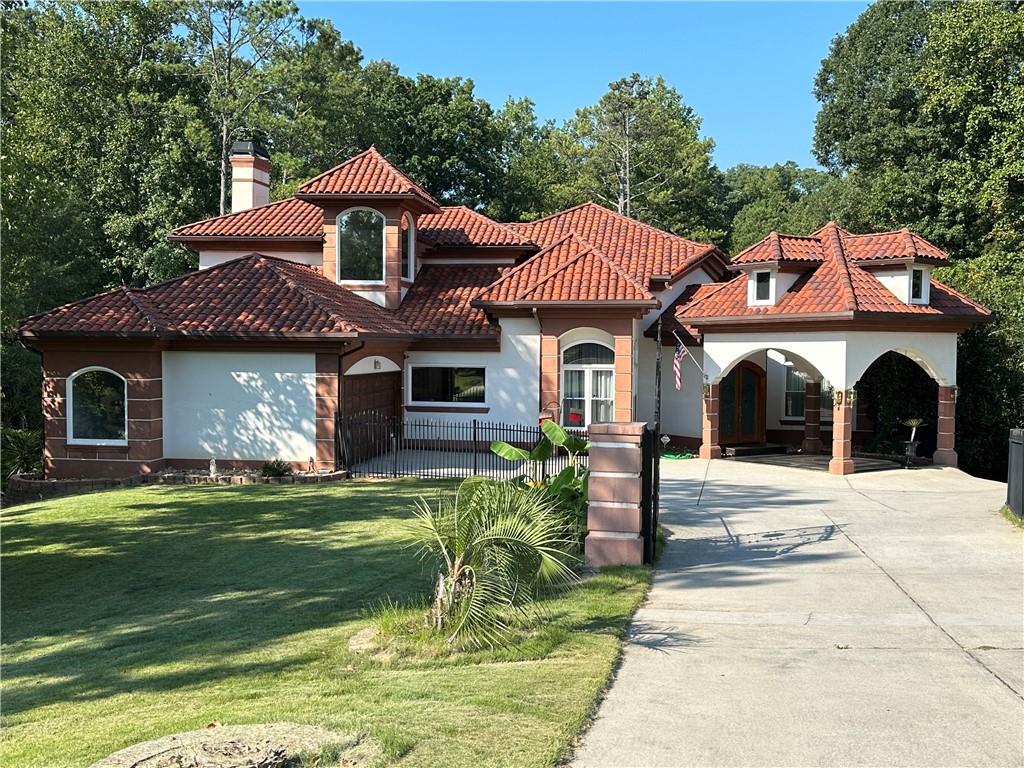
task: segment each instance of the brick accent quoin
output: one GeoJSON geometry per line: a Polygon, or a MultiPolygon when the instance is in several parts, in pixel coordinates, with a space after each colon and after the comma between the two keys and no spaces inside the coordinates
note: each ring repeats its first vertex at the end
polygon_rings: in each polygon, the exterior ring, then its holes
{"type": "Polygon", "coordinates": [[[805,384],[804,425],[804,435],[801,448],[804,453],[815,454],[821,453],[822,449],[821,428],[821,382],[807,380],[805,384]]]}
{"type": "Polygon", "coordinates": [[[828,467],[830,473],[840,475],[852,474],[854,470],[854,463],[852,459],[853,419],[852,390],[841,391],[836,390],[834,397],[832,455],[828,467]]]}
{"type": "Polygon", "coordinates": [[[937,446],[933,456],[933,463],[939,465],[957,467],[958,463],[958,457],[955,448],[955,423],[956,401],[956,388],[951,386],[940,386],[938,388],[938,407],[937,446]]]}
{"type": "Polygon", "coordinates": [[[585,543],[586,563],[593,567],[643,564],[643,543],[641,537],[641,485],[640,476],[642,460],[641,440],[646,425],[642,422],[592,424],[589,430],[591,445],[589,456],[590,476],[589,480],[588,533],[585,543]]]}
{"type": "Polygon", "coordinates": [[[722,457],[722,452],[720,443],[719,420],[720,384],[705,385],[703,400],[703,413],[702,440],[698,456],[703,459],[716,459],[722,457]]]}
{"type": "Polygon", "coordinates": [[[316,453],[315,462],[317,470],[333,471],[335,467],[335,417],[338,410],[339,387],[338,374],[339,354],[316,353],[316,453]]]}

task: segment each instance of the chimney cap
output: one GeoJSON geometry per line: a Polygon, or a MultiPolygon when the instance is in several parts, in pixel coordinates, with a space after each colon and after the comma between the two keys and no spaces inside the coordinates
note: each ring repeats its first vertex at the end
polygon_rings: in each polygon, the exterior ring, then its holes
{"type": "Polygon", "coordinates": [[[246,155],[263,158],[263,159],[270,160],[269,152],[260,144],[254,141],[235,141],[232,146],[231,151],[231,155],[246,155]]]}

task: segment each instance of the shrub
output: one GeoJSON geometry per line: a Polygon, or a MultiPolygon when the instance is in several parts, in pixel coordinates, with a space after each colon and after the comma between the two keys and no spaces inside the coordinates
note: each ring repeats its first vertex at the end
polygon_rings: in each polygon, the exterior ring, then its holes
{"type": "Polygon", "coordinates": [[[283,477],[292,475],[292,468],[290,464],[280,459],[274,459],[263,464],[261,470],[262,477],[283,477]]]}
{"type": "Polygon", "coordinates": [[[33,473],[40,472],[42,468],[42,455],[43,445],[42,432],[38,430],[20,429],[4,426],[0,432],[0,471],[4,485],[13,474],[33,473]]]}
{"type": "Polygon", "coordinates": [[[435,631],[444,632],[450,645],[459,643],[478,647],[504,645],[510,637],[509,612],[526,612],[542,586],[574,581],[575,547],[572,531],[555,499],[542,489],[476,476],[461,483],[456,493],[439,496],[432,505],[421,497],[408,536],[423,556],[435,558],[440,565],[427,622],[435,631]]]}

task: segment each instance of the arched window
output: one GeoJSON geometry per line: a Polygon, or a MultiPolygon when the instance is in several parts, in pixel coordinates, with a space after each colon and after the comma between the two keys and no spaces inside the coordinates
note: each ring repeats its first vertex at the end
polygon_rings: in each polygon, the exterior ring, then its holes
{"type": "Polygon", "coordinates": [[[385,248],[385,217],[378,211],[366,208],[354,208],[339,214],[337,220],[338,282],[384,282],[385,248]]]}
{"type": "Polygon", "coordinates": [[[562,354],[562,418],[564,426],[583,427],[593,423],[612,421],[614,402],[614,351],[604,344],[592,342],[582,342],[566,348],[562,354]]]}
{"type": "Polygon", "coordinates": [[[402,277],[408,280],[414,280],[416,271],[415,266],[415,224],[410,214],[406,213],[402,218],[401,225],[401,261],[402,277]]]}
{"type": "Polygon", "coordinates": [[[67,444],[110,445],[127,445],[127,401],[126,380],[114,371],[98,367],[89,367],[76,372],[67,378],[67,444]]]}

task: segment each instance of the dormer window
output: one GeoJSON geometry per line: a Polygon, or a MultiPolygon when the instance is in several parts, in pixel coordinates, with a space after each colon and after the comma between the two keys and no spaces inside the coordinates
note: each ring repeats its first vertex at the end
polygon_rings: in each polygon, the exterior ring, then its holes
{"type": "Polygon", "coordinates": [[[383,283],[385,273],[385,217],[378,211],[368,208],[355,208],[342,212],[337,219],[337,244],[338,252],[337,269],[339,282],[370,283],[383,283]]]}
{"type": "Polygon", "coordinates": [[[911,269],[911,291],[910,295],[912,300],[922,300],[924,297],[924,269],[911,269]]]}
{"type": "Polygon", "coordinates": [[[770,301],[771,295],[771,273],[768,271],[758,271],[754,273],[755,281],[755,301],[760,302],[766,302],[770,301]]]}
{"type": "Polygon", "coordinates": [[[414,280],[416,271],[415,262],[415,225],[411,215],[407,213],[403,215],[401,223],[401,260],[402,277],[407,280],[414,280]]]}

